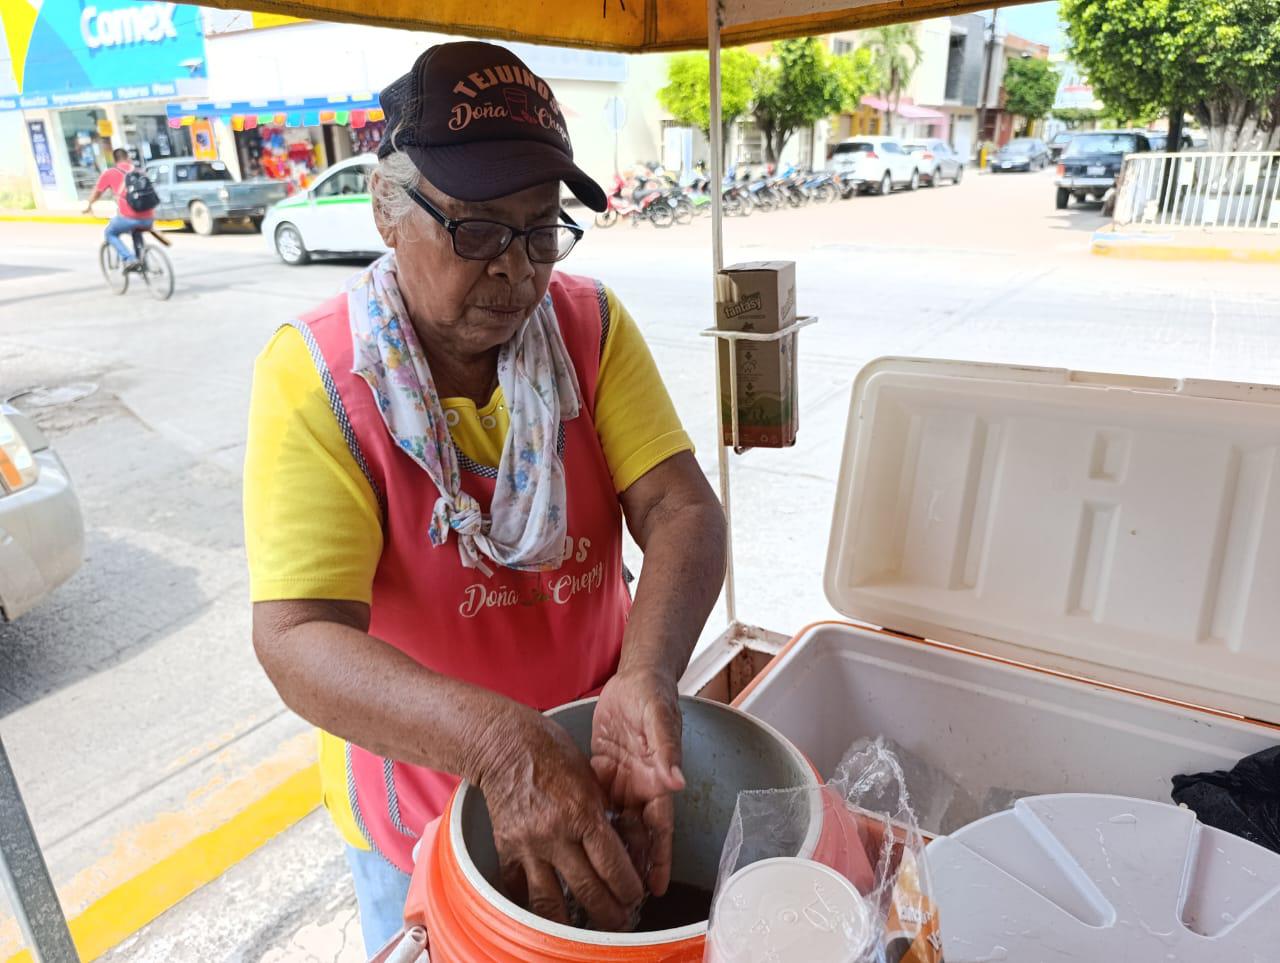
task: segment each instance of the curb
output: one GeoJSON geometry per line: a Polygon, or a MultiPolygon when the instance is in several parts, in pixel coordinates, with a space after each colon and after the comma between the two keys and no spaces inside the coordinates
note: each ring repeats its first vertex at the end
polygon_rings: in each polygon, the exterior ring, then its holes
{"type": "MultiPolygon", "coordinates": [[[[37,212],[0,212],[0,222],[17,223],[39,223],[48,224],[105,226],[111,219],[94,215],[74,214],[57,214],[37,212]]],[[[182,229],[186,226],[183,221],[157,220],[154,225],[157,229],[170,230],[182,229]]]]}
{"type": "Polygon", "coordinates": [[[0,222],[26,222],[60,224],[107,224],[107,219],[90,215],[78,214],[47,214],[38,212],[20,213],[0,212],[0,222]]]}
{"type": "MultiPolygon", "coordinates": [[[[75,944],[85,963],[102,956],[195,891],[215,879],[321,806],[320,772],[315,757],[315,736],[308,733],[287,742],[275,756],[262,762],[243,777],[211,794],[223,796],[218,802],[177,813],[164,813],[128,834],[138,839],[118,840],[117,852],[137,852],[139,867],[124,879],[108,881],[105,892],[91,892],[86,906],[75,898],[77,890],[100,890],[100,869],[91,866],[58,890],[64,906],[78,902],[84,907],[67,921],[75,944]]],[[[4,963],[32,963],[35,954],[29,948],[1,957],[4,963]]],[[[0,918],[0,930],[9,922],[0,918]]]]}
{"type": "Polygon", "coordinates": [[[1090,250],[1093,255],[1124,259],[1166,261],[1230,261],[1246,263],[1280,263],[1280,238],[1275,239],[1271,247],[1238,247],[1219,244],[1180,244],[1173,235],[1116,234],[1106,231],[1099,231],[1092,236],[1090,250]]]}

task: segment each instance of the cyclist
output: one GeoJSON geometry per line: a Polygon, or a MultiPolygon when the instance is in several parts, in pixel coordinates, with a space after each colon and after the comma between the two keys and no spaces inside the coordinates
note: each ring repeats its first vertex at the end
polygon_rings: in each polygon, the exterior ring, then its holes
{"type": "Polygon", "coordinates": [[[92,213],[92,205],[109,190],[114,194],[119,212],[109,223],[105,231],[105,239],[118,253],[125,272],[136,271],[140,266],[135,252],[122,240],[120,235],[151,228],[153,224],[153,212],[160,201],[151,182],[143,172],[132,164],[129,152],[123,148],[117,148],[112,155],[116,165],[103,172],[86,206],[85,213],[92,213]]]}

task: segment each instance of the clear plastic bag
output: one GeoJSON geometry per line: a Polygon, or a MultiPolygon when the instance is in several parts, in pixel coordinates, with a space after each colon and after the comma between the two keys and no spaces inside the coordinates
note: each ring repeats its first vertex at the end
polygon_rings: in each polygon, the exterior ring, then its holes
{"type": "MultiPolygon", "coordinates": [[[[951,774],[886,737],[881,742],[897,759],[918,825],[926,837],[947,835],[986,816],[1011,808],[1017,800],[1037,793],[989,785],[975,777],[975,773],[966,773],[963,786],[958,773],[951,774]]],[[[846,754],[846,759],[872,745],[872,740],[864,739],[854,743],[846,754]]]]}
{"type": "Polygon", "coordinates": [[[942,963],[941,937],[923,855],[924,839],[910,801],[901,764],[883,740],[854,744],[829,783],[820,788],[741,793],[724,847],[712,906],[705,961],[716,963],[942,963]]]}

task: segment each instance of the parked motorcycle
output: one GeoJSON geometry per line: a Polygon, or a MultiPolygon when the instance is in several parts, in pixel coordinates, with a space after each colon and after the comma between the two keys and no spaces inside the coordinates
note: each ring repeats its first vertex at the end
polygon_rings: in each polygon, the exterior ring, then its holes
{"type": "MultiPolygon", "coordinates": [[[[607,209],[595,215],[595,226],[604,229],[610,228],[624,218],[630,219],[634,228],[643,220],[657,227],[668,227],[677,222],[676,205],[663,191],[648,189],[642,185],[628,193],[628,183],[619,175],[615,173],[612,193],[607,198],[607,209]]],[[[692,212],[680,215],[691,221],[692,212]]]]}

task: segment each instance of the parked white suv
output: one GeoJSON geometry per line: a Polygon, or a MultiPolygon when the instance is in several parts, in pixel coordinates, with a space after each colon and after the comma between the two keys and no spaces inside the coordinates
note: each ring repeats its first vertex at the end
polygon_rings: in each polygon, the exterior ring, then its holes
{"type": "Polygon", "coordinates": [[[835,146],[827,169],[840,174],[851,173],[863,182],[863,190],[873,190],[880,194],[889,194],[894,187],[906,187],[914,191],[921,184],[921,172],[917,158],[908,153],[898,139],[884,136],[862,136],[848,139],[835,146]]]}
{"type": "Polygon", "coordinates": [[[83,557],[84,529],[80,507],[65,466],[38,429],[30,420],[8,404],[0,404],[0,621],[15,620],[78,570],[83,557]]]}

